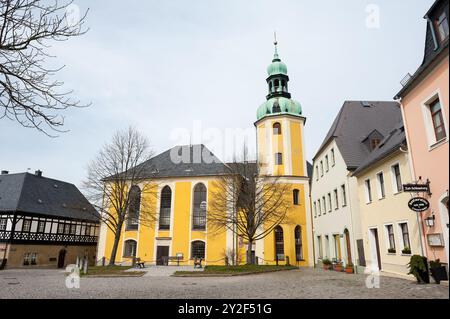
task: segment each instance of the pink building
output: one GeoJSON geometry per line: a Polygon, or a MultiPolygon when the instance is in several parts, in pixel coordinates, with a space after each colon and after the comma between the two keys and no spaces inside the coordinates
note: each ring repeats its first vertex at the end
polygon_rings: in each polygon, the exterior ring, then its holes
{"type": "Polygon", "coordinates": [[[401,101],[402,113],[406,130],[414,182],[423,184],[429,181],[430,193],[419,193],[418,195],[427,198],[430,203],[430,207],[427,211],[419,213],[422,222],[423,246],[423,254],[431,260],[439,259],[448,264],[449,240],[449,214],[448,210],[449,180],[449,117],[449,2],[444,0],[437,0],[425,15],[427,26],[424,60],[416,72],[409,78],[395,98],[401,101]]]}

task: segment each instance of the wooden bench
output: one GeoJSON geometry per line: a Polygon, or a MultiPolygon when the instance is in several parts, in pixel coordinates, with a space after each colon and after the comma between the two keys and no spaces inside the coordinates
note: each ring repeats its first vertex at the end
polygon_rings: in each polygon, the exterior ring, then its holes
{"type": "Polygon", "coordinates": [[[140,258],[136,258],[135,263],[136,267],[143,268],[145,268],[145,263],[143,260],[142,262],[140,258]]]}

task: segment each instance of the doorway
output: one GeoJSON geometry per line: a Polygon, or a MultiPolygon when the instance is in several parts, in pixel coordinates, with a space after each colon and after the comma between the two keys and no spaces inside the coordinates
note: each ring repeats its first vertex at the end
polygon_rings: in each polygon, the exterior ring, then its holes
{"type": "Polygon", "coordinates": [[[377,265],[379,271],[381,271],[382,267],[381,266],[381,259],[379,241],[378,232],[377,228],[372,228],[374,229],[370,229],[371,238],[372,250],[372,259],[375,261],[372,263],[372,267],[373,266],[377,265]]]}
{"type": "Polygon", "coordinates": [[[346,243],[347,255],[347,264],[352,264],[351,246],[350,242],[350,238],[349,231],[346,229],[345,228],[344,233],[346,243]]]}
{"type": "Polygon", "coordinates": [[[65,259],[66,251],[65,249],[61,249],[59,252],[58,259],[58,264],[57,262],[58,268],[63,268],[65,264],[65,259]]]}
{"type": "Polygon", "coordinates": [[[157,252],[156,265],[162,265],[167,266],[168,264],[169,250],[169,246],[157,246],[157,252]]]}

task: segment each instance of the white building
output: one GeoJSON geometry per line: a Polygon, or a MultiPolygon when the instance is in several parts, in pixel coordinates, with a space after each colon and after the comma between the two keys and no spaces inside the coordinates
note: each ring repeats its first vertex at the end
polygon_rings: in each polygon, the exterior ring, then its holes
{"type": "Polygon", "coordinates": [[[316,264],[325,259],[342,261],[344,265],[351,263],[364,268],[365,264],[364,246],[360,219],[357,180],[351,174],[389,132],[396,122],[402,121],[399,106],[396,102],[372,102],[346,101],[341,109],[313,160],[313,171],[311,185],[311,196],[313,219],[313,232],[316,264]]]}

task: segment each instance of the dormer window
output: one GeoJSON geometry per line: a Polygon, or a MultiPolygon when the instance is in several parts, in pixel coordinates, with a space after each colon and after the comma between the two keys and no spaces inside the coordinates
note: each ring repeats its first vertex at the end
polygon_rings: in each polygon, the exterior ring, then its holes
{"type": "Polygon", "coordinates": [[[381,141],[379,138],[373,138],[373,140],[372,138],[370,142],[371,148],[371,150],[373,150],[377,148],[381,141]]]}
{"type": "Polygon", "coordinates": [[[447,38],[449,34],[449,29],[448,20],[445,12],[442,12],[439,16],[435,23],[436,23],[436,27],[438,32],[440,42],[441,41],[442,42],[447,39],[447,38]]]}
{"type": "Polygon", "coordinates": [[[281,135],[281,124],[277,122],[273,124],[273,134],[276,135],[281,135]]]}

